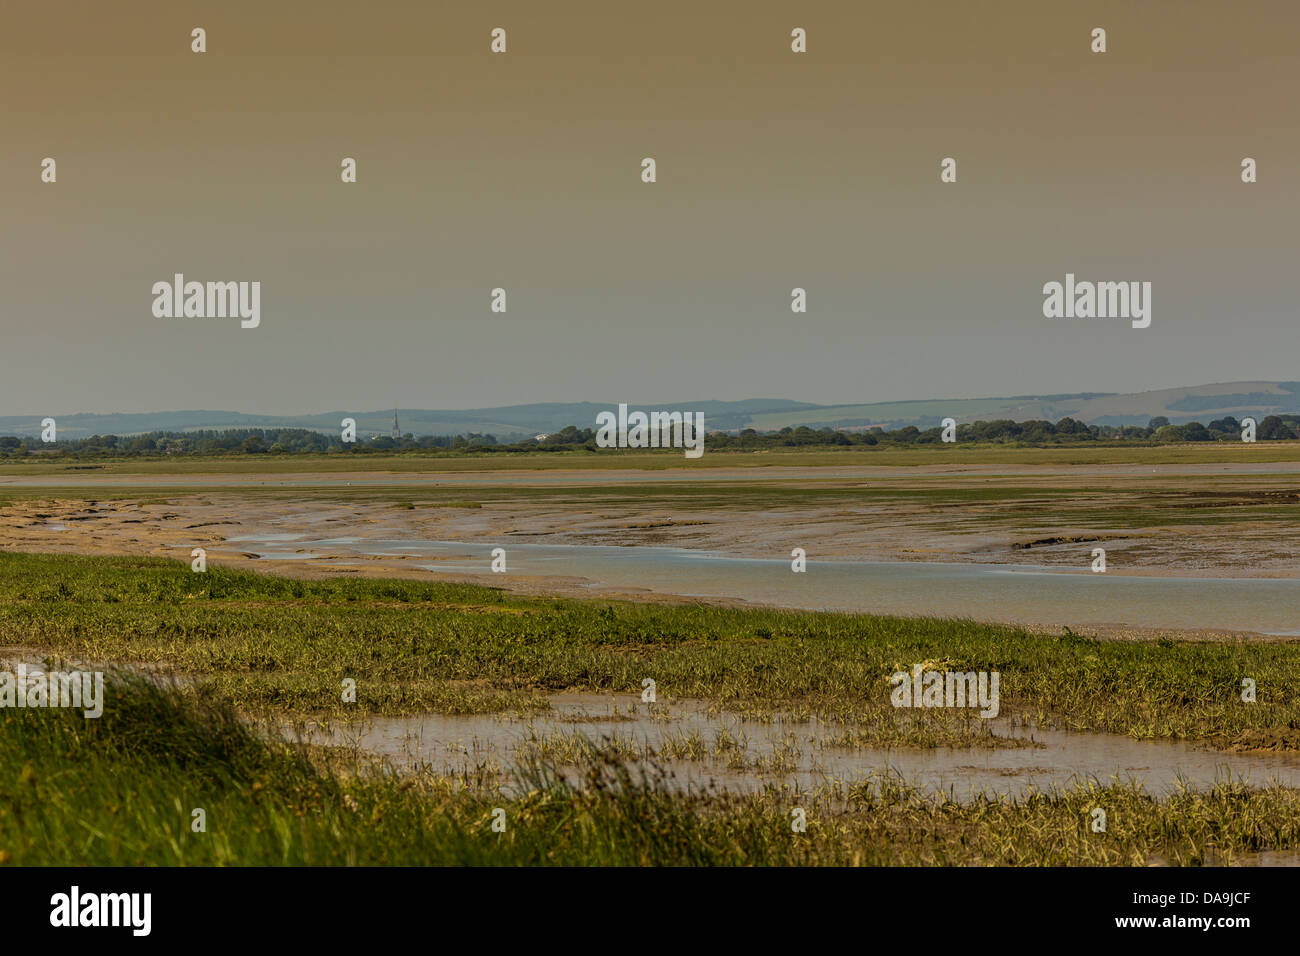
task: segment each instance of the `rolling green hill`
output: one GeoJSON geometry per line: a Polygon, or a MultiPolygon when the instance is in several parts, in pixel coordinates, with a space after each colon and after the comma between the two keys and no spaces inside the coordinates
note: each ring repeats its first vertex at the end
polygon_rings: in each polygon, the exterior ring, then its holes
{"type": "MultiPolygon", "coordinates": [[[[828,406],[782,399],[757,399],[632,405],[645,410],[703,411],[708,429],[734,431],[745,427],[769,432],[795,426],[847,428],[933,426],[946,416],[962,422],[999,419],[1056,421],[1068,416],[1090,424],[1146,424],[1153,416],[1165,416],[1174,424],[1195,420],[1205,423],[1225,415],[1262,417],[1272,414],[1300,413],[1300,382],[1237,382],[1121,394],[1097,393],[910,401],[828,406]]],[[[56,415],[60,438],[84,438],[96,434],[131,435],[145,432],[295,427],[335,432],[344,416],[356,419],[360,435],[388,434],[392,427],[393,409],[361,412],[342,410],[302,416],[256,415],[225,411],[184,411],[145,413],[56,415]]],[[[463,410],[397,409],[400,431],[417,435],[492,434],[503,440],[556,431],[567,425],[593,428],[597,412],[615,408],[617,403],[546,403],[463,410]]],[[[39,434],[41,416],[0,416],[0,435],[33,436],[39,434]]]]}

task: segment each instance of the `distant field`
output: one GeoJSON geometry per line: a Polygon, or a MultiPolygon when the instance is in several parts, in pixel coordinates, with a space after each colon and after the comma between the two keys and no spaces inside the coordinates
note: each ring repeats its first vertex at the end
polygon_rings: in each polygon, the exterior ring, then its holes
{"type": "Polygon", "coordinates": [[[924,418],[940,418],[951,415],[962,421],[983,418],[1015,417],[1009,413],[1025,403],[995,398],[950,401],[932,400],[822,407],[755,414],[751,419],[751,427],[762,431],[839,421],[908,422],[924,418]]]}
{"type": "Polygon", "coordinates": [[[696,460],[686,460],[680,450],[645,452],[594,452],[463,455],[235,455],[207,458],[126,459],[106,461],[68,459],[0,461],[0,476],[198,475],[209,474],[377,473],[586,470],[697,470],[715,468],[905,466],[932,466],[946,463],[1008,465],[1191,464],[1195,463],[1300,462],[1300,442],[1224,443],[1140,446],[1136,445],[1023,447],[986,443],[893,447],[818,448],[813,450],[796,448],[755,451],[713,451],[696,460]]]}
{"type": "Polygon", "coordinates": [[[1237,418],[1250,414],[1258,420],[1267,415],[1289,413],[1296,408],[1297,382],[1242,382],[1167,389],[1131,394],[1104,394],[903,401],[785,409],[761,412],[751,415],[749,425],[762,430],[776,430],[788,426],[857,422],[908,424],[951,416],[959,421],[1007,419],[1056,421],[1067,416],[1092,424],[1111,423],[1145,424],[1153,416],[1165,416],[1176,424],[1195,419],[1203,423],[1230,414],[1237,418]]]}

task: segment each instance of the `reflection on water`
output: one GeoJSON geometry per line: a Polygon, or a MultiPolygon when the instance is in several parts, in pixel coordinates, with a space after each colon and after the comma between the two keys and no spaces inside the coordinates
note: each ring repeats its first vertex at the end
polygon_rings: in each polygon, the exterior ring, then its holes
{"type": "Polygon", "coordinates": [[[230,538],[245,548],[292,540],[306,552],[285,553],[281,548],[258,553],[265,557],[302,558],[327,554],[334,563],[346,563],[349,555],[407,554],[431,559],[417,566],[440,575],[476,575],[489,573],[492,547],[506,548],[508,573],[587,579],[593,589],[640,590],[697,597],[732,598],[793,608],[943,617],[1053,625],[1120,625],[1190,629],[1246,630],[1274,634],[1300,634],[1300,580],[1142,577],[1062,571],[1012,565],[823,561],[810,554],[806,573],[793,573],[787,557],[769,560],[736,558],[680,548],[531,544],[502,539],[472,543],[425,540],[300,539],[296,536],[271,535],[230,538]]]}
{"type": "MultiPolygon", "coordinates": [[[[727,714],[712,714],[696,701],[644,706],[636,696],[562,695],[552,698],[553,712],[528,717],[423,715],[405,718],[374,717],[363,722],[314,727],[303,738],[313,743],[350,746],[384,756],[401,765],[426,767],[434,772],[456,774],[489,764],[507,770],[541,743],[579,733],[592,742],[654,759],[673,773],[672,786],[751,791],[772,783],[810,788],[835,779],[850,784],[873,774],[892,773],[924,792],[965,800],[981,792],[1016,795],[1084,782],[1137,782],[1154,795],[1166,795],[1184,783],[1199,790],[1230,778],[1258,786],[1275,782],[1300,787],[1300,754],[1234,754],[1211,751],[1180,741],[1142,740],[1116,735],[1046,730],[1001,718],[988,722],[997,736],[1028,741],[1030,746],[916,749],[835,746],[847,727],[816,720],[750,720],[727,714]],[[708,753],[699,760],[679,757],[682,740],[699,740],[708,753]]],[[[558,766],[573,763],[564,747],[538,754],[558,766]]]]}

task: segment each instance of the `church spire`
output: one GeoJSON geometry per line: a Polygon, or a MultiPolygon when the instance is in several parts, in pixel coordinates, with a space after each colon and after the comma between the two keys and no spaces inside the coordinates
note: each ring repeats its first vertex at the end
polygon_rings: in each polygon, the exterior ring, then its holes
{"type": "Polygon", "coordinates": [[[391,437],[395,440],[399,440],[401,438],[401,434],[398,423],[397,411],[394,410],[393,424],[391,433],[391,437]]]}

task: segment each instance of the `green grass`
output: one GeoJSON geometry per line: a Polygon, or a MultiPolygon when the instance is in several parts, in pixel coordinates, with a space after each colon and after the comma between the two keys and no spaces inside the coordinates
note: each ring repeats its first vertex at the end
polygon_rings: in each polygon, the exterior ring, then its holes
{"type": "Polygon", "coordinates": [[[804,713],[860,722],[879,744],[941,746],[963,731],[947,712],[912,711],[901,721],[888,702],[888,675],[926,661],[941,669],[1000,671],[1002,714],[1016,714],[1073,729],[1204,741],[1217,745],[1300,749],[1300,648],[1295,641],[1098,641],[1070,634],[1055,636],[965,621],[912,619],[843,614],[518,598],[493,588],[402,580],[298,580],[214,567],[197,575],[184,563],[142,558],[98,558],[0,553],[0,644],[78,660],[143,663],[183,675],[244,711],[293,716],[524,711],[546,709],[548,694],[569,690],[635,694],[646,676],[655,678],[662,699],[705,699],[738,714],[804,713]],[[1245,676],[1257,681],[1258,703],[1243,704],[1239,689],[1245,676]],[[345,705],[340,688],[345,677],[357,681],[358,701],[345,705]]]}
{"type": "Polygon", "coordinates": [[[709,792],[673,793],[659,786],[655,770],[634,770],[620,760],[593,755],[582,779],[566,785],[540,762],[519,767],[516,798],[454,785],[437,777],[383,773],[370,765],[258,737],[221,700],[110,674],[104,717],[91,721],[70,710],[0,710],[0,865],[841,865],[1125,865],[1159,859],[1176,865],[1227,862],[1246,852],[1300,847],[1300,792],[1282,788],[1251,788],[1232,782],[1157,799],[1135,787],[1083,783],[1062,792],[1037,793],[1016,799],[987,796],[966,804],[920,793],[887,776],[801,794],[774,789],[740,797],[709,792]],[[1107,832],[1093,833],[1088,824],[1098,806],[1107,814],[1107,832]],[[807,832],[792,832],[792,810],[805,810],[807,832]],[[491,830],[496,809],[504,810],[505,832],[491,830]],[[193,830],[194,809],[205,811],[205,830],[193,830]]]}
{"type": "Polygon", "coordinates": [[[740,713],[831,714],[862,721],[839,745],[960,746],[978,742],[931,711],[899,724],[887,704],[888,674],[913,665],[1001,671],[1003,711],[1093,730],[1296,748],[1300,715],[1293,691],[1300,672],[1296,643],[1099,642],[1069,634],[1053,637],[966,622],[515,598],[492,588],[395,580],[292,580],[214,567],[198,576],[186,564],[139,558],[86,558],[0,553],[0,632],[6,645],[64,660],[148,663],[189,679],[176,686],[110,670],[102,718],[87,721],[79,711],[0,709],[0,865],[1099,865],[1224,863],[1254,851],[1300,849],[1300,791],[1232,782],[1156,797],[1133,785],[1083,781],[1063,791],[961,801],[923,793],[888,775],[801,792],[771,786],[748,794],[669,790],[655,760],[723,758],[733,770],[759,775],[788,770],[803,741],[757,756],[730,735],[671,735],[654,755],[630,738],[589,747],[578,733],[537,736],[526,743],[503,791],[495,774],[450,779],[422,772],[391,772],[354,750],[305,747],[262,735],[246,715],[472,712],[546,707],[545,694],[567,689],[637,693],[643,676],[655,676],[661,699],[703,697],[740,713]],[[339,679],[357,678],[360,696],[355,708],[340,703],[339,679]],[[1259,703],[1240,703],[1241,676],[1258,681],[1259,703]],[[1107,813],[1107,832],[1094,833],[1088,824],[1098,806],[1107,813]],[[806,810],[807,832],[791,832],[793,808],[806,810]],[[196,807],[206,812],[206,833],[190,829],[196,807]],[[496,808],[505,811],[506,832],[490,828],[496,808]],[[551,763],[576,767],[565,783],[551,763]]]}
{"type": "Polygon", "coordinates": [[[36,458],[0,460],[0,476],[85,477],[87,481],[129,475],[150,476],[219,474],[278,475],[297,473],[454,473],[459,472],[641,469],[655,471],[684,469],[851,466],[917,466],[946,464],[1043,465],[1249,463],[1300,462],[1300,441],[1254,443],[1220,442],[1154,445],[1092,443],[1039,447],[973,442],[947,445],[820,447],[810,448],[788,447],[757,450],[710,450],[698,459],[686,460],[679,448],[653,451],[615,450],[478,454],[457,452],[390,455],[366,454],[293,455],[289,456],[247,455],[121,459],[36,458]],[[81,467],[88,462],[103,466],[87,472],[81,467]]]}

